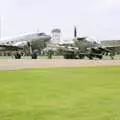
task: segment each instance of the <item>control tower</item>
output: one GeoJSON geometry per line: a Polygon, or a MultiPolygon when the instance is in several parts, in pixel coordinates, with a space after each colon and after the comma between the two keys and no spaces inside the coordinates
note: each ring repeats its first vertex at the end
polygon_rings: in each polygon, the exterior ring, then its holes
{"type": "Polygon", "coordinates": [[[51,41],[53,44],[57,44],[60,43],[61,39],[60,40],[61,34],[61,30],[57,28],[56,28],[51,31],[52,35],[52,37],[51,41]]]}

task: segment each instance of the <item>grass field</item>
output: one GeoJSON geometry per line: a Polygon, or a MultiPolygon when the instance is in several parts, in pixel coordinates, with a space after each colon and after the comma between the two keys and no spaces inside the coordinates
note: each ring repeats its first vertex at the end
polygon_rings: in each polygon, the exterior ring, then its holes
{"type": "Polygon", "coordinates": [[[0,71],[0,120],[120,120],[120,67],[93,67],[91,68],[63,68],[41,69],[28,70],[8,71],[0,71]]]}

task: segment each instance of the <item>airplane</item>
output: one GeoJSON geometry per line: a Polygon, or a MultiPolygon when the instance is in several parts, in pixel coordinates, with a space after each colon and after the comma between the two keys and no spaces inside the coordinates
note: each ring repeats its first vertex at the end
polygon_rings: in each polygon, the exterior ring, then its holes
{"type": "Polygon", "coordinates": [[[6,50],[7,51],[12,50],[10,51],[15,50],[21,50],[25,47],[24,46],[28,45],[29,47],[31,43],[36,41],[40,41],[47,42],[51,39],[51,36],[49,35],[44,34],[46,33],[34,33],[25,35],[22,36],[18,36],[18,37],[5,40],[0,40],[0,51],[5,51],[6,50]]]}
{"type": "Polygon", "coordinates": [[[102,45],[101,42],[93,38],[89,37],[78,37],[77,34],[77,30],[75,25],[74,30],[74,38],[72,39],[73,43],[64,43],[59,46],[63,46],[61,47],[59,47],[62,52],[61,52],[65,59],[85,59],[83,58],[87,57],[92,60],[92,59],[96,58],[101,59],[103,58],[103,55],[108,55],[112,58],[110,59],[113,59],[113,57],[115,54],[115,50],[112,49],[116,47],[117,46],[110,46],[112,47],[104,46],[102,45]]]}

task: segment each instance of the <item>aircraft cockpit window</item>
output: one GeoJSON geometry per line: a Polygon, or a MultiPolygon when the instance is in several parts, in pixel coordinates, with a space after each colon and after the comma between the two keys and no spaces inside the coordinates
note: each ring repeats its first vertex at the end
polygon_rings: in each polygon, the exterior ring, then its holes
{"type": "Polygon", "coordinates": [[[80,37],[82,38],[78,37],[77,39],[78,41],[82,41],[86,39],[85,37],[80,37]]]}
{"type": "Polygon", "coordinates": [[[92,42],[94,44],[99,44],[100,43],[96,38],[92,37],[87,37],[87,41],[92,42]]]}
{"type": "Polygon", "coordinates": [[[46,34],[44,33],[38,33],[38,36],[42,36],[46,34]]]}

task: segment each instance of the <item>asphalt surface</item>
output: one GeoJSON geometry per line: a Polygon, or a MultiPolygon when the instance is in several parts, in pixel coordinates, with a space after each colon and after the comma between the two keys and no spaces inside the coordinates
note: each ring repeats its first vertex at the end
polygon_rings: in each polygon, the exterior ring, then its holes
{"type": "Polygon", "coordinates": [[[120,60],[74,60],[58,59],[44,59],[30,60],[32,59],[28,60],[22,59],[18,60],[12,59],[8,60],[10,59],[5,60],[7,59],[3,59],[1,60],[0,61],[0,70],[17,70],[21,69],[36,68],[49,68],[64,67],[88,67],[103,66],[120,66],[120,60]]]}

